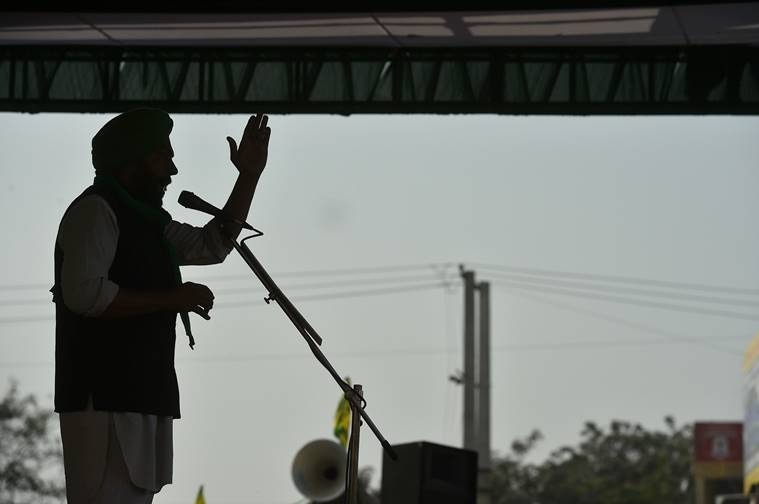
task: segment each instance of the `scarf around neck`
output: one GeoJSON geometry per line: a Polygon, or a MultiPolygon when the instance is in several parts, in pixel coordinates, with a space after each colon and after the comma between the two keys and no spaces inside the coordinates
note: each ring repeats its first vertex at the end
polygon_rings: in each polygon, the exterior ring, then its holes
{"type": "MultiPolygon", "coordinates": [[[[164,209],[154,207],[132,197],[113,176],[105,174],[97,174],[94,181],[94,188],[104,189],[115,195],[119,200],[151,226],[155,227],[160,233],[162,243],[168,252],[176,286],[182,285],[181,272],[179,266],[175,249],[171,243],[166,240],[164,231],[166,226],[171,220],[171,215],[164,209]]],[[[195,342],[191,329],[189,316],[187,312],[181,312],[180,317],[189,341],[190,348],[194,349],[195,342]]]]}

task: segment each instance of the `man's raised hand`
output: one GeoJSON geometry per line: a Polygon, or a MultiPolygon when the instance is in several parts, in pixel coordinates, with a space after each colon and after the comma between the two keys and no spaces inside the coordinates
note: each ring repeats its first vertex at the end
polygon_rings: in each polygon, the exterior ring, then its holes
{"type": "Polygon", "coordinates": [[[259,113],[250,117],[244,131],[239,147],[232,137],[226,137],[230,147],[230,159],[241,174],[259,177],[265,168],[268,156],[268,147],[271,130],[267,125],[269,116],[259,113]]]}

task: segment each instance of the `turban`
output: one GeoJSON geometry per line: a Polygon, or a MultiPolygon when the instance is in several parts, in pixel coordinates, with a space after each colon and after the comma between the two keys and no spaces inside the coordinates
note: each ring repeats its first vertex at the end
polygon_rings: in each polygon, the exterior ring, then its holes
{"type": "Polygon", "coordinates": [[[138,108],[123,113],[108,121],[96,134],[92,140],[92,163],[97,171],[106,171],[112,168],[118,168],[130,162],[141,160],[161,146],[168,137],[173,127],[173,121],[165,111],[159,109],[145,108],[138,108]]]}

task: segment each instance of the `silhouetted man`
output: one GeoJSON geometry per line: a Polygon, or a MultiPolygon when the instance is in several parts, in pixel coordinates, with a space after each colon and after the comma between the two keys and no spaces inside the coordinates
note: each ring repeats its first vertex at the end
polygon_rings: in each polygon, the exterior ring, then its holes
{"type": "MultiPolygon", "coordinates": [[[[105,124],[92,139],[92,159],[96,174],[94,183],[72,202],[62,218],[55,246],[56,355],[55,408],[60,414],[68,504],[113,504],[151,503],[156,492],[172,481],[172,420],[180,417],[178,386],[174,366],[175,327],[178,313],[192,345],[188,311],[208,319],[214,297],[208,286],[181,281],[179,265],[220,263],[227,257],[242,226],[215,218],[201,228],[175,222],[162,207],[162,199],[177,170],[169,136],[174,123],[166,112],[155,109],[135,109],[116,116],[105,124]]],[[[240,174],[224,207],[225,216],[245,222],[260,175],[266,165],[270,130],[267,117],[261,114],[250,117],[239,146],[229,136],[230,158],[240,174]]]]}

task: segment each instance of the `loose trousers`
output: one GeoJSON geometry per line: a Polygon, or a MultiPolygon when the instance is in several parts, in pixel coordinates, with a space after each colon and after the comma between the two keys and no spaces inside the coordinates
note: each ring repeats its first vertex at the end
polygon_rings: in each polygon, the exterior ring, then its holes
{"type": "Polygon", "coordinates": [[[107,418],[107,422],[103,422],[94,430],[91,423],[76,415],[61,416],[61,428],[64,452],[64,463],[67,499],[68,504],[152,504],[154,492],[138,487],[131,480],[117,434],[112,413],[102,412],[107,418]],[[98,429],[107,429],[107,433],[98,431],[98,429]],[[107,443],[103,443],[102,439],[107,439],[107,443]]]}

